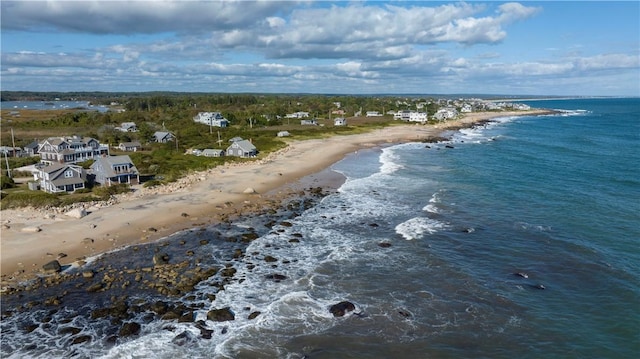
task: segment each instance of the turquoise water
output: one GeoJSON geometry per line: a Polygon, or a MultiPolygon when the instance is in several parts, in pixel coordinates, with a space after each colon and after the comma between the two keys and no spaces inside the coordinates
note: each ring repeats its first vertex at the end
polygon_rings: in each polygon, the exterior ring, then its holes
{"type": "MultiPolygon", "coordinates": [[[[580,99],[576,100],[531,101],[533,107],[563,110],[559,115],[499,119],[490,124],[452,134],[452,142],[435,144],[412,143],[356,152],[332,167],[347,178],[343,186],[316,206],[261,235],[244,249],[247,256],[228,263],[237,270],[236,279],[219,292],[208,286],[199,287],[195,296],[211,298],[196,314],[196,320],[205,320],[208,309],[228,307],[239,315],[231,322],[205,324],[214,331],[213,339],[201,339],[193,324],[162,321],[138,319],[143,325],[139,336],[109,345],[101,337],[100,321],[74,319],[93,340],[69,349],[42,328],[29,334],[13,331],[11,321],[3,323],[3,352],[7,357],[210,358],[636,358],[640,353],[640,175],[640,99],[580,99]],[[332,317],[327,308],[343,299],[352,302],[357,310],[340,318],[332,317]],[[37,344],[38,350],[18,349],[10,343],[21,341],[37,344]],[[191,333],[188,345],[175,345],[177,333],[191,333]],[[264,279],[275,272],[287,278],[276,282],[264,279]],[[249,310],[262,313],[254,320],[245,318],[249,310]],[[268,255],[279,260],[266,265],[262,258],[268,255]]],[[[195,231],[172,236],[171,241],[196,239],[195,231]]],[[[211,246],[202,246],[197,250],[215,253],[211,246]]],[[[239,227],[260,225],[237,223],[239,227]]]]}

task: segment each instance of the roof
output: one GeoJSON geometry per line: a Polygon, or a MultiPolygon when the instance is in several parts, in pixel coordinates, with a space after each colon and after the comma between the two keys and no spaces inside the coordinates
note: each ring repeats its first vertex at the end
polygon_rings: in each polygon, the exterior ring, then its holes
{"type": "Polygon", "coordinates": [[[237,141],[232,144],[231,146],[236,146],[243,150],[245,152],[247,152],[256,151],[257,149],[250,141],[246,140],[240,140],[242,141],[237,141]]]}
{"type": "Polygon", "coordinates": [[[119,144],[119,146],[130,147],[140,147],[141,145],[142,144],[138,141],[132,141],[130,142],[123,142],[119,144]]]}
{"type": "Polygon", "coordinates": [[[83,168],[75,165],[63,164],[56,163],[45,167],[41,170],[49,175],[49,179],[55,186],[59,186],[80,183],[84,182],[84,179],[82,178],[83,168]],[[71,169],[80,174],[78,177],[64,177],[64,173],[67,169],[71,169]]]}
{"type": "Polygon", "coordinates": [[[102,157],[96,160],[91,166],[91,167],[94,172],[98,171],[102,173],[106,177],[114,177],[118,175],[113,169],[114,166],[119,165],[124,165],[128,166],[128,173],[139,173],[136,167],[133,163],[128,155],[120,155],[118,156],[114,156],[102,157]]]}

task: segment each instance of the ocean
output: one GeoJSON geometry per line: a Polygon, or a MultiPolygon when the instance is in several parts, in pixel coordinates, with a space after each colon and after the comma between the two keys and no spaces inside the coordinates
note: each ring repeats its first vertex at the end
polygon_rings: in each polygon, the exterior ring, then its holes
{"type": "Polygon", "coordinates": [[[529,101],[532,107],[560,110],[554,115],[499,118],[480,126],[449,133],[451,140],[445,143],[409,143],[357,151],[331,167],[346,179],[336,192],[278,219],[246,218],[225,226],[182,232],[165,239],[166,243],[191,242],[201,238],[229,238],[249,228],[257,235],[242,248],[244,255],[231,258],[224,244],[214,241],[191,248],[205,259],[197,264],[202,267],[221,263],[234,270],[233,280],[225,281],[223,287],[201,282],[191,294],[171,299],[145,292],[126,291],[128,303],[162,299],[193,308],[193,321],[159,319],[143,307],[125,319],[141,324],[136,336],[113,337],[123,321],[93,318],[88,312],[103,304],[91,304],[91,295],[79,290],[62,301],[82,303],[75,308],[52,309],[40,306],[2,317],[1,353],[3,358],[343,358],[637,358],[640,352],[640,98],[599,98],[529,101]],[[209,310],[227,308],[235,319],[219,322],[206,319],[209,310]],[[355,309],[338,318],[329,311],[332,305],[345,301],[352,303],[355,309]],[[205,326],[210,336],[201,335],[205,326]]]}

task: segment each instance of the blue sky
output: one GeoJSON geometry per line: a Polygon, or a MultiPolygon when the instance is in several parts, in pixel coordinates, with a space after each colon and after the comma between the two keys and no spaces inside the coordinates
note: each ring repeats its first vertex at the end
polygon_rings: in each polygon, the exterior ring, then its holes
{"type": "Polygon", "coordinates": [[[58,91],[150,91],[217,92],[389,94],[480,94],[590,96],[640,96],[640,1],[505,2],[493,1],[450,2],[408,1],[331,2],[327,1],[13,1],[2,0],[1,5],[1,90],[58,91]]]}

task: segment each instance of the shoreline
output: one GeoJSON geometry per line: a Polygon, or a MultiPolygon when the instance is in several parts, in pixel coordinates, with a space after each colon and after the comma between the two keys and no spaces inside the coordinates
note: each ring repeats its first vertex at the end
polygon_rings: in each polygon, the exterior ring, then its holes
{"type": "MultiPolygon", "coordinates": [[[[535,109],[523,111],[469,113],[461,119],[434,125],[406,124],[382,128],[362,134],[333,136],[328,138],[297,141],[289,138],[286,148],[272,153],[260,160],[239,164],[230,164],[191,174],[173,184],[169,184],[160,189],[151,190],[136,186],[134,193],[118,196],[116,202],[108,206],[87,208],[87,216],[77,219],[60,214],[11,210],[0,211],[0,250],[2,287],[31,279],[43,274],[42,265],[56,259],[64,266],[74,264],[81,260],[135,244],[149,243],[186,229],[225,221],[266,208],[280,199],[293,195],[304,186],[327,183],[327,169],[347,155],[363,148],[371,148],[386,144],[421,141],[441,136],[444,132],[472,126],[503,117],[554,114],[553,110],[535,109]],[[40,231],[28,232],[37,227],[40,231]]],[[[334,183],[340,180],[333,178],[334,183]]]]}

